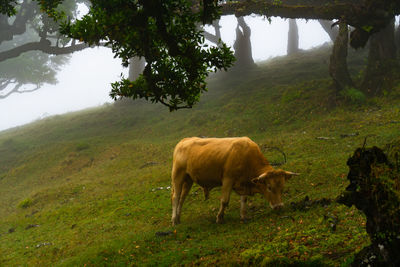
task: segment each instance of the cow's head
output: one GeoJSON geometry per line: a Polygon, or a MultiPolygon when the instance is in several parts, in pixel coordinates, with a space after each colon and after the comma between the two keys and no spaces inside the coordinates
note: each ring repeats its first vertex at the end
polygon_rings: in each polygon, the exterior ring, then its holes
{"type": "Polygon", "coordinates": [[[293,176],[299,175],[299,174],[282,170],[280,168],[275,170],[271,170],[264,173],[259,176],[259,177],[252,179],[252,182],[256,184],[260,191],[264,195],[266,199],[270,204],[271,208],[276,209],[280,208],[284,205],[281,198],[285,182],[293,176]]]}

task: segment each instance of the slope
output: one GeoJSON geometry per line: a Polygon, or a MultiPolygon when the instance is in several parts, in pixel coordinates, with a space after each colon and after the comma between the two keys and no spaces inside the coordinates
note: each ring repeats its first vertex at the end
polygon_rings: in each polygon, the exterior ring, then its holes
{"type": "MultiPolygon", "coordinates": [[[[329,47],[322,47],[293,56],[277,58],[266,62],[250,72],[236,71],[212,75],[209,80],[209,91],[193,109],[169,113],[166,108],[141,101],[126,102],[50,118],[0,133],[0,265],[72,266],[143,265],[222,265],[265,264],[282,259],[329,265],[339,265],[350,260],[353,254],[369,242],[363,226],[365,220],[359,212],[331,202],[323,205],[310,201],[310,206],[301,206],[306,196],[312,200],[326,198],[332,201],[346,186],[346,158],[368,138],[368,145],[382,145],[398,137],[400,116],[400,85],[386,96],[369,100],[362,104],[335,97],[328,74],[329,47]],[[289,159],[282,168],[303,174],[288,183],[284,193],[285,208],[279,212],[271,211],[260,196],[252,198],[249,214],[253,217],[248,224],[239,224],[239,197],[233,194],[225,225],[215,225],[215,218],[219,195],[219,189],[212,190],[210,200],[204,201],[199,187],[194,186],[185,204],[181,225],[174,229],[170,225],[170,172],[173,146],[182,138],[188,136],[238,136],[247,135],[261,145],[281,148],[289,159]]],[[[349,65],[355,77],[363,67],[365,52],[351,54],[349,65]]],[[[282,154],[267,148],[265,154],[271,162],[282,161],[282,154]]]]}

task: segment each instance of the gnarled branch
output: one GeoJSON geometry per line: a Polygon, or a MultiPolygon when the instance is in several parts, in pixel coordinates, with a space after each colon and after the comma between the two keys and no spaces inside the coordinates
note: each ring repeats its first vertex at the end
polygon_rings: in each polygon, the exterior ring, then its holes
{"type": "Polygon", "coordinates": [[[64,47],[52,46],[50,41],[44,40],[45,41],[33,42],[27,43],[22,45],[6,51],[0,52],[0,62],[4,61],[8,59],[17,57],[23,53],[35,50],[44,52],[44,53],[56,55],[68,54],[85,49],[90,46],[84,43],[72,45],[64,47]]]}
{"type": "Polygon", "coordinates": [[[263,15],[268,17],[277,16],[287,18],[321,19],[328,20],[340,19],[343,22],[356,28],[351,35],[351,43],[352,47],[357,48],[364,46],[368,40],[370,35],[383,29],[391,20],[394,15],[400,14],[400,2],[392,0],[382,1],[384,0],[363,0],[359,1],[347,0],[338,0],[334,1],[326,0],[287,0],[282,3],[277,4],[275,0],[254,0],[252,1],[242,1],[228,2],[222,5],[222,14],[227,15],[233,14],[238,17],[253,14],[263,15]]]}

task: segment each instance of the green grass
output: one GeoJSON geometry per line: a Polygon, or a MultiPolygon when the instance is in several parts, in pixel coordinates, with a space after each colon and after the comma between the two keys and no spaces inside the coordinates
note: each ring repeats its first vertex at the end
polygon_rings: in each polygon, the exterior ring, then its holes
{"type": "MultiPolygon", "coordinates": [[[[220,73],[209,78],[209,91],[193,109],[169,113],[167,108],[139,101],[117,105],[108,105],[80,112],[51,117],[25,126],[0,132],[0,266],[96,266],[241,265],[294,265],[312,266],[327,265],[340,266],[349,264],[354,254],[370,242],[365,230],[365,219],[359,211],[334,203],[325,206],[315,205],[305,210],[293,209],[289,203],[302,201],[307,195],[311,200],[337,197],[348,184],[346,160],[356,148],[362,146],[366,135],[368,145],[382,146],[398,137],[400,114],[400,85],[391,93],[381,98],[371,99],[362,104],[332,99],[334,94],[328,74],[329,49],[323,48],[290,57],[283,57],[260,64],[259,68],[247,73],[220,73]],[[185,203],[182,218],[182,224],[174,228],[170,225],[171,207],[169,190],[156,188],[169,186],[173,147],[181,138],[189,136],[211,136],[222,137],[247,135],[260,145],[277,146],[286,153],[288,160],[282,168],[302,174],[287,183],[283,198],[287,205],[280,212],[272,211],[261,196],[251,197],[249,211],[250,221],[244,224],[239,221],[239,196],[232,194],[230,206],[225,217],[226,223],[221,225],[215,223],[220,191],[214,188],[208,201],[204,201],[200,187],[194,186],[185,203]],[[332,229],[333,218],[338,218],[335,232],[332,229]],[[170,235],[160,236],[155,233],[169,231],[170,235]],[[358,136],[340,137],[357,132],[358,136]],[[316,137],[330,137],[321,140],[316,137]]],[[[350,58],[350,69],[355,77],[363,67],[365,53],[353,53],[350,58]]],[[[272,150],[264,153],[272,161],[281,161],[283,156],[279,152],[272,150]]]]}

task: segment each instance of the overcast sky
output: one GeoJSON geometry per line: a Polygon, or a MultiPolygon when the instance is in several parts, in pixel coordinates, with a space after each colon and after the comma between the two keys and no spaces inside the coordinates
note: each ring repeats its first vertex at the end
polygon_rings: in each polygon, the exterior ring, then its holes
{"type": "MultiPolygon", "coordinates": [[[[57,75],[59,83],[55,85],[45,85],[39,90],[32,93],[12,95],[0,101],[0,131],[12,127],[28,123],[46,116],[65,113],[99,105],[112,101],[109,96],[110,83],[119,79],[121,73],[127,73],[127,69],[123,69],[120,60],[114,58],[109,48],[93,48],[74,53],[69,63],[57,75]]],[[[272,24],[260,17],[250,16],[245,18],[252,31],[251,39],[253,56],[256,62],[268,59],[272,57],[286,54],[288,23],[288,19],[272,18],[272,24]]],[[[329,37],[323,30],[317,21],[298,20],[299,32],[299,45],[301,49],[308,49],[322,44],[329,41],[329,37]]],[[[235,36],[236,20],[234,16],[225,16],[221,21],[221,31],[222,39],[232,47],[235,36]]]]}

